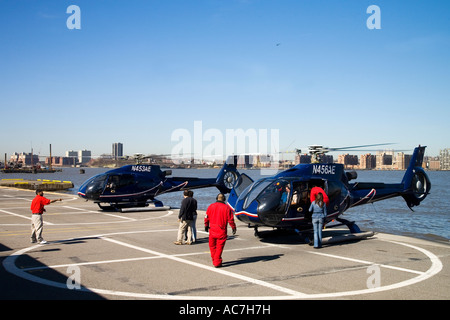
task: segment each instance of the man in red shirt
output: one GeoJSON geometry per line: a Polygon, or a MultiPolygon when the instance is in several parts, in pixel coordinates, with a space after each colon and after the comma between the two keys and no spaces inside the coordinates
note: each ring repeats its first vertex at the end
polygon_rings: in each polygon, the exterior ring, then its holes
{"type": "Polygon", "coordinates": [[[225,202],[226,198],[221,192],[216,198],[217,201],[209,206],[206,212],[206,216],[204,221],[205,225],[205,231],[209,233],[209,244],[213,265],[216,267],[222,267],[222,254],[227,238],[227,223],[232,228],[233,236],[236,232],[236,225],[234,221],[233,211],[231,209],[225,202]]]}
{"type": "Polygon", "coordinates": [[[31,228],[32,232],[31,235],[31,243],[39,242],[41,244],[45,244],[48,242],[43,239],[42,235],[43,227],[43,220],[42,215],[45,211],[44,206],[52,203],[58,201],[62,201],[62,199],[49,200],[43,196],[43,190],[36,190],[36,196],[33,200],[30,208],[32,212],[32,216],[31,221],[32,221],[31,228]]]}

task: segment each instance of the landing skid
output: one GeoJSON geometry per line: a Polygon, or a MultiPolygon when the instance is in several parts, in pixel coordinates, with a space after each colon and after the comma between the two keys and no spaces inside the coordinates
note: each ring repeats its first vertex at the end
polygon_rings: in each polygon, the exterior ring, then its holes
{"type": "MultiPolygon", "coordinates": [[[[357,224],[353,221],[349,221],[345,219],[341,218],[335,219],[340,223],[338,224],[327,227],[330,228],[335,227],[343,225],[347,226],[350,232],[353,236],[348,236],[344,239],[356,239],[356,237],[362,238],[371,236],[361,232],[361,231],[357,224]]],[[[310,238],[311,234],[310,230],[304,230],[294,229],[300,239],[300,241],[306,244],[310,244],[312,243],[310,238]]],[[[263,238],[259,231],[257,226],[248,224],[248,227],[254,229],[254,236],[258,238],[263,238]]]]}
{"type": "Polygon", "coordinates": [[[341,218],[336,218],[337,221],[341,223],[341,225],[346,225],[349,229],[349,230],[352,234],[355,233],[361,233],[361,231],[357,224],[356,226],[356,224],[355,221],[349,221],[345,219],[341,218]]]}
{"type": "MultiPolygon", "coordinates": [[[[297,229],[291,230],[293,229],[284,229],[276,228],[274,227],[272,232],[285,234],[285,232],[287,232],[293,234],[294,230],[299,237],[301,242],[306,243],[304,244],[309,244],[311,241],[307,234],[304,233],[297,229]]],[[[259,226],[253,226],[249,224],[248,227],[254,229],[254,236],[258,238],[263,238],[263,235],[259,232],[258,227],[259,226]]],[[[269,231],[263,231],[264,232],[262,233],[267,232],[269,231]]],[[[264,236],[264,238],[266,237],[268,236],[264,236]]]]}
{"type": "Polygon", "coordinates": [[[113,203],[109,203],[109,205],[103,205],[100,203],[96,203],[102,211],[110,211],[120,212],[135,211],[139,211],[140,208],[142,211],[163,210],[170,209],[170,207],[165,207],[161,201],[154,199],[156,200],[150,200],[146,202],[131,202],[113,203]]]}

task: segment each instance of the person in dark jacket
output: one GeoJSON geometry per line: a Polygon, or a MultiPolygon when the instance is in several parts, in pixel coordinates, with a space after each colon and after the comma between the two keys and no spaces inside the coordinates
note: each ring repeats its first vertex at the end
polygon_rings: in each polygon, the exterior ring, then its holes
{"type": "Polygon", "coordinates": [[[180,223],[177,237],[177,241],[174,242],[174,244],[179,245],[183,245],[183,238],[187,229],[187,240],[186,244],[190,245],[192,242],[192,226],[194,218],[194,215],[196,215],[197,205],[197,201],[192,197],[193,193],[188,190],[184,190],[184,198],[181,203],[180,212],[179,210],[178,220],[180,223]]]}
{"type": "MultiPolygon", "coordinates": [[[[192,225],[192,243],[195,243],[197,238],[197,231],[196,227],[197,215],[197,211],[194,212],[194,213],[192,225]]],[[[193,198],[194,192],[191,190],[189,190],[189,197],[193,198]]]]}

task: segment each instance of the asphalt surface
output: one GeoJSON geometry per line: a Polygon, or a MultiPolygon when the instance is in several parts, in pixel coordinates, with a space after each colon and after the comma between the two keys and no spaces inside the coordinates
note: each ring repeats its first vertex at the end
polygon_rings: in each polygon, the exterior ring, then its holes
{"type": "MultiPolygon", "coordinates": [[[[297,234],[274,232],[270,229],[261,230],[262,238],[256,238],[252,230],[237,221],[238,229],[236,236],[229,236],[223,255],[224,263],[223,268],[214,268],[209,254],[208,235],[203,229],[204,212],[199,212],[197,221],[198,239],[194,245],[174,245],[178,228],[177,209],[149,212],[101,212],[95,204],[81,200],[74,195],[46,193],[46,197],[53,199],[62,197],[63,201],[49,205],[44,216],[44,238],[50,243],[43,245],[30,243],[30,204],[35,192],[0,187],[0,296],[2,300],[68,299],[101,300],[139,299],[189,301],[248,301],[261,301],[260,306],[275,301],[322,299],[375,300],[402,300],[407,299],[430,300],[448,300],[450,296],[450,244],[379,233],[369,239],[329,245],[318,250],[301,242],[297,234]]],[[[325,229],[324,237],[347,233],[346,229],[325,229]]],[[[193,313],[206,312],[206,309],[192,309],[193,313]]],[[[181,307],[176,312],[190,311],[181,307]]]]}

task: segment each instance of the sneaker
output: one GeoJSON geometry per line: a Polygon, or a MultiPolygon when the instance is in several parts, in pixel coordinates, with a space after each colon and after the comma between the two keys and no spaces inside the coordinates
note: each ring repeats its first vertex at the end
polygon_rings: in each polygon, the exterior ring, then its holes
{"type": "Polygon", "coordinates": [[[175,241],[174,244],[177,245],[181,245],[184,244],[180,241],[175,241]]]}
{"type": "Polygon", "coordinates": [[[37,240],[31,240],[31,242],[32,244],[37,243],[37,240]]]}
{"type": "Polygon", "coordinates": [[[38,243],[40,244],[47,244],[48,242],[44,240],[43,240],[38,243]]]}

